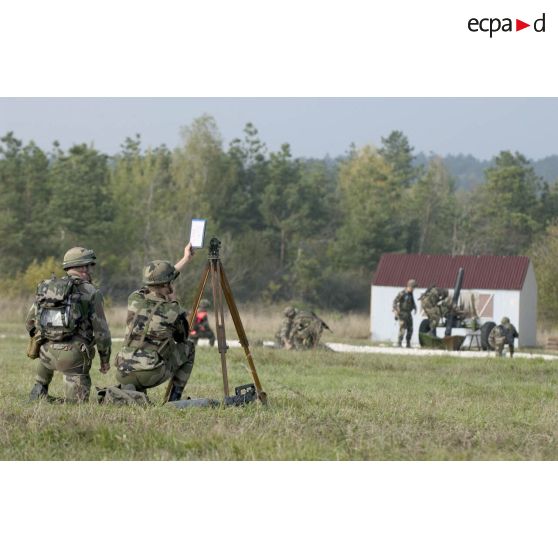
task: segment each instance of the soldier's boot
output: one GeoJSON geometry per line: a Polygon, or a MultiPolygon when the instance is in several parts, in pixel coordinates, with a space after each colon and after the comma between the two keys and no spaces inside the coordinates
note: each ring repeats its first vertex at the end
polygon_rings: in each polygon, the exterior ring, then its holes
{"type": "Polygon", "coordinates": [[[402,347],[403,336],[399,336],[398,339],[397,345],[398,347],[402,347]]]}
{"type": "Polygon", "coordinates": [[[184,386],[179,386],[175,384],[173,384],[172,389],[170,393],[168,401],[171,402],[180,400],[184,389],[184,386]]]}
{"type": "Polygon", "coordinates": [[[33,387],[30,393],[29,397],[29,401],[35,401],[42,398],[47,398],[48,394],[48,385],[45,385],[39,382],[36,382],[33,387]]]}
{"type": "Polygon", "coordinates": [[[407,340],[406,343],[406,348],[411,348],[411,344],[410,340],[407,340]]]}

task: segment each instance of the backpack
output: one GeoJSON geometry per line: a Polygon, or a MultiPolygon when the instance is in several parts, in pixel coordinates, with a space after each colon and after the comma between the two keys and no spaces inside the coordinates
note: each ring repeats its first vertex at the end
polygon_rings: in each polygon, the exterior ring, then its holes
{"type": "Polygon", "coordinates": [[[81,303],[81,294],[74,288],[81,279],[69,276],[61,278],[53,277],[40,283],[37,289],[36,304],[37,310],[36,321],[40,329],[42,338],[52,341],[61,341],[71,337],[75,334],[84,315],[81,303]]]}
{"type": "Polygon", "coordinates": [[[95,387],[97,394],[97,400],[99,404],[130,405],[140,405],[142,406],[149,405],[150,402],[146,394],[129,388],[125,389],[120,385],[119,385],[100,388],[95,387]]]}

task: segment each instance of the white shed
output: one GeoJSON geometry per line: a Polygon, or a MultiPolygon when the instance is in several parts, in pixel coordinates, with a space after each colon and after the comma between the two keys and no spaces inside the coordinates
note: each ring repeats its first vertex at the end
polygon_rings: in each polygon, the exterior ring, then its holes
{"type": "Polygon", "coordinates": [[[417,287],[414,292],[417,312],[414,318],[413,344],[418,344],[418,331],[420,322],[424,317],[418,298],[431,285],[453,290],[459,268],[464,267],[464,278],[462,288],[462,297],[474,295],[477,312],[483,323],[489,321],[499,323],[502,317],[507,316],[518,329],[520,346],[535,346],[537,326],[537,287],[533,267],[528,257],[522,256],[461,256],[414,254],[384,254],[381,258],[373,278],[371,290],[371,337],[373,341],[393,342],[397,340],[398,326],[392,311],[393,299],[411,278],[417,280],[417,287]]]}

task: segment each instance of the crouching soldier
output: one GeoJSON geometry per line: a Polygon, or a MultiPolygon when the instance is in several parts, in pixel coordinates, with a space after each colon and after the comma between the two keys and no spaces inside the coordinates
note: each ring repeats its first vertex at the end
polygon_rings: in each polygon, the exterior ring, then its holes
{"type": "Polygon", "coordinates": [[[190,243],[185,249],[183,258],[174,265],[170,261],[156,260],[148,263],[144,270],[144,286],[130,295],[128,301],[127,330],[123,346],[116,356],[115,363],[117,367],[116,376],[121,388],[143,392],[172,379],[172,387],[168,401],[179,400],[191,374],[194,363],[195,353],[194,343],[188,338],[189,328],[185,311],[175,299],[172,283],[178,276],[183,267],[189,262],[193,254],[190,243]]]}
{"type": "Polygon", "coordinates": [[[496,350],[499,357],[503,357],[503,351],[506,344],[509,346],[510,357],[513,358],[515,340],[518,336],[518,333],[516,329],[507,317],[503,317],[500,325],[494,327],[490,332],[488,340],[489,345],[492,349],[496,350]]]}
{"type": "Polygon", "coordinates": [[[213,348],[215,341],[215,335],[210,326],[208,316],[208,311],[210,304],[208,300],[202,299],[199,304],[199,308],[196,314],[190,333],[190,339],[197,345],[198,339],[208,339],[210,344],[213,348]]]}
{"type": "Polygon", "coordinates": [[[282,321],[281,326],[275,337],[277,347],[289,349],[293,348],[290,338],[294,319],[298,312],[296,308],[288,306],[284,309],[283,313],[284,317],[282,321]]]}
{"type": "Polygon", "coordinates": [[[293,348],[298,350],[305,349],[314,349],[318,347],[322,333],[324,329],[330,329],[324,321],[313,312],[297,311],[292,324],[289,338],[290,344],[293,348]]]}
{"type": "Polygon", "coordinates": [[[68,275],[62,278],[53,277],[38,284],[36,299],[27,316],[26,327],[34,342],[34,348],[29,355],[32,358],[39,357],[36,370],[36,382],[30,394],[30,400],[46,398],[55,370],[62,372],[64,376],[64,401],[69,402],[83,402],[88,400],[91,386],[90,370],[96,345],[100,356],[100,372],[105,373],[110,369],[111,337],[104,312],[102,295],[91,283],[92,269],[96,262],[96,256],[93,251],[80,247],[75,247],[66,252],[62,266],[68,275]]]}

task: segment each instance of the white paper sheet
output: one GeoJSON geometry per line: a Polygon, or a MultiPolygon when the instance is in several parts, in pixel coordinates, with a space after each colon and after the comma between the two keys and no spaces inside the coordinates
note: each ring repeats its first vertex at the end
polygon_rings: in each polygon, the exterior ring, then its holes
{"type": "Polygon", "coordinates": [[[199,248],[203,247],[204,241],[206,221],[205,219],[192,219],[191,228],[190,238],[190,242],[193,248],[199,248]]]}

